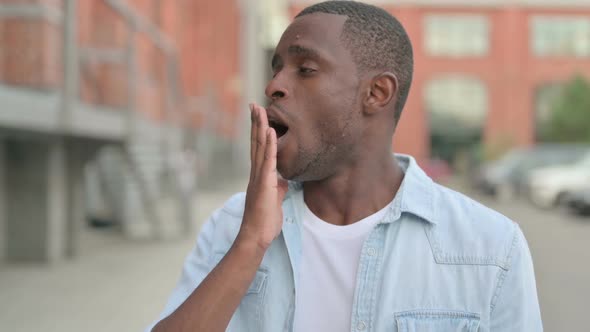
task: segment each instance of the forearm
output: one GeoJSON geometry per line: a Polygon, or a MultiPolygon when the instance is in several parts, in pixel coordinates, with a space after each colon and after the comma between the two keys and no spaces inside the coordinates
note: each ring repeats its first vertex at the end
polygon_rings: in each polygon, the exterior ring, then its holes
{"type": "Polygon", "coordinates": [[[152,331],[156,332],[173,331],[177,332],[188,331],[224,331],[252,281],[264,255],[264,250],[257,245],[255,241],[245,240],[238,237],[231,248],[225,256],[177,310],[157,324],[152,331]]]}

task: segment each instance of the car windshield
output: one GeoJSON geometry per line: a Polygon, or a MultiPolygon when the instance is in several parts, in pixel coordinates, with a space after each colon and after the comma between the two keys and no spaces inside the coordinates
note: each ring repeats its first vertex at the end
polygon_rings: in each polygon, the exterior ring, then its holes
{"type": "Polygon", "coordinates": [[[548,166],[560,164],[572,164],[578,162],[586,156],[589,150],[576,147],[552,147],[550,148],[542,148],[536,151],[532,155],[528,162],[527,166],[531,167],[542,166],[548,166]]]}

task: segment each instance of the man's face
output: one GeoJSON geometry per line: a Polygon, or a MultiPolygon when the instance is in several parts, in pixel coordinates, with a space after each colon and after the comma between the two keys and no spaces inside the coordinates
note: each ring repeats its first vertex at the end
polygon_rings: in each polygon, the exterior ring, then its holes
{"type": "Polygon", "coordinates": [[[284,178],[302,181],[315,181],[327,178],[349,163],[353,162],[361,131],[361,109],[359,101],[359,81],[355,64],[348,50],[342,45],[340,37],[346,16],[316,13],[297,18],[286,30],[276,48],[272,63],[274,76],[266,88],[266,95],[273,100],[268,109],[269,124],[276,129],[278,137],[277,169],[284,178]]]}

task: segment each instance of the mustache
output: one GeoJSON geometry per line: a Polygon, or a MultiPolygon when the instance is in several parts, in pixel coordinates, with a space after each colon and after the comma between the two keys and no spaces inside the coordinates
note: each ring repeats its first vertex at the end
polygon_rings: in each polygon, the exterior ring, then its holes
{"type": "Polygon", "coordinates": [[[268,108],[274,108],[274,109],[279,111],[283,114],[287,113],[286,112],[285,108],[279,104],[275,102],[268,104],[268,108]]]}

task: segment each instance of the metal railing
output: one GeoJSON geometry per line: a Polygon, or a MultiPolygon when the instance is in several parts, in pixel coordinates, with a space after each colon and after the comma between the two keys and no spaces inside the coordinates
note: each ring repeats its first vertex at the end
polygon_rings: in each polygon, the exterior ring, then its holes
{"type": "MultiPolygon", "coordinates": [[[[178,54],[176,47],[169,37],[165,34],[154,24],[131,7],[124,0],[102,0],[102,2],[119,15],[125,24],[127,31],[126,47],[122,48],[101,48],[90,46],[80,47],[80,61],[91,61],[97,63],[120,63],[126,67],[127,89],[128,94],[127,105],[128,136],[132,136],[135,130],[137,110],[136,100],[138,93],[138,89],[146,75],[141,75],[138,60],[137,40],[140,34],[146,36],[155,48],[160,51],[164,59],[163,67],[166,74],[161,78],[166,87],[162,92],[164,101],[163,106],[164,116],[162,120],[167,123],[174,122],[175,126],[182,123],[174,120],[184,118],[182,107],[182,95],[179,89],[178,54]]],[[[65,0],[69,5],[74,6],[75,0],[65,0]]],[[[66,13],[66,23],[70,14],[66,13]]]]}

